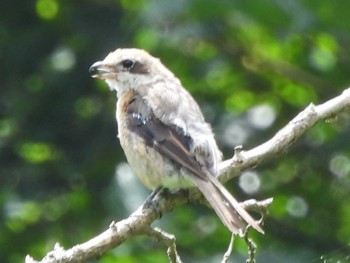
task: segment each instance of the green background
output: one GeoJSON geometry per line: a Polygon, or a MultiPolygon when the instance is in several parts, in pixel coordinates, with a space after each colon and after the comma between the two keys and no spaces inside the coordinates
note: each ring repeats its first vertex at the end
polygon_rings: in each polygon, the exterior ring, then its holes
{"type": "MultiPolygon", "coordinates": [[[[125,218],[141,204],[149,192],[132,175],[116,137],[115,106],[115,94],[110,92],[103,81],[91,79],[87,70],[91,64],[104,58],[110,51],[120,47],[137,47],[145,49],[162,60],[179,78],[200,104],[208,121],[213,125],[219,145],[228,159],[233,153],[233,147],[242,144],[247,150],[267,140],[293,117],[310,103],[320,103],[339,94],[350,83],[350,15],[350,1],[303,0],[295,1],[268,0],[250,1],[239,0],[115,1],[2,0],[0,6],[0,262],[23,262],[26,253],[40,260],[58,241],[66,248],[85,241],[107,228],[111,221],[125,218]]],[[[329,122],[319,123],[282,155],[229,182],[227,186],[239,200],[275,197],[265,224],[265,236],[252,232],[251,236],[257,244],[257,262],[347,262],[350,254],[350,119],[348,112],[329,122]]],[[[212,211],[198,204],[188,204],[166,215],[155,224],[176,235],[179,252],[185,262],[219,262],[231,237],[212,211]]],[[[96,260],[103,263],[114,262],[167,262],[165,246],[145,237],[136,237],[96,260]]],[[[245,262],[246,246],[242,240],[236,240],[231,262],[245,262]]]]}

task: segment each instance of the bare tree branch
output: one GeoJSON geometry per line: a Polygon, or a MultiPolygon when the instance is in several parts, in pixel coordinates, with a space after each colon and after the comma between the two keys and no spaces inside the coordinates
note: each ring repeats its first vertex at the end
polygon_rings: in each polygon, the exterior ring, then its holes
{"type": "MultiPolygon", "coordinates": [[[[97,236],[86,242],[75,246],[67,250],[63,249],[59,244],[56,244],[53,250],[48,253],[41,261],[37,261],[28,255],[26,258],[26,263],[49,263],[82,262],[99,257],[112,248],[116,247],[131,237],[138,235],[147,234],[156,237],[166,243],[170,249],[170,253],[169,257],[177,263],[177,255],[175,247],[175,239],[165,233],[149,227],[151,224],[163,214],[169,212],[178,206],[190,201],[201,200],[201,194],[197,190],[192,190],[189,197],[180,191],[170,194],[165,197],[158,195],[151,201],[151,205],[140,207],[127,218],[116,223],[112,222],[107,230],[97,236]]],[[[248,151],[244,151],[241,147],[236,148],[234,157],[225,161],[220,164],[220,181],[227,181],[240,173],[244,170],[257,166],[263,161],[270,158],[278,156],[286,150],[290,145],[304,134],[308,130],[314,126],[318,121],[326,119],[338,114],[343,111],[350,108],[350,87],[340,95],[322,104],[316,106],[311,104],[279,131],[268,141],[248,151]]],[[[249,206],[266,207],[273,201],[268,199],[260,206],[253,202],[249,206]]]]}
{"type": "Polygon", "coordinates": [[[245,151],[240,147],[235,150],[235,154],[232,158],[222,162],[220,165],[220,180],[225,182],[238,175],[243,171],[250,168],[255,167],[261,163],[261,162],[281,154],[295,141],[301,137],[305,132],[312,128],[315,124],[321,120],[326,120],[342,112],[347,109],[350,109],[350,87],[342,92],[342,94],[319,105],[311,104],[294,118],[285,126],[280,130],[268,141],[250,150],[245,151]]]}

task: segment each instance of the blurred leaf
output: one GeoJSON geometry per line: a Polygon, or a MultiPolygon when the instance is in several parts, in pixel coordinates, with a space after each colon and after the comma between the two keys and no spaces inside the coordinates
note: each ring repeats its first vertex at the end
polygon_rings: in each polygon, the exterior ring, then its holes
{"type": "Polygon", "coordinates": [[[18,152],[21,157],[25,160],[30,163],[37,164],[58,159],[60,155],[58,151],[52,146],[48,144],[40,142],[25,142],[19,147],[18,152]]]}
{"type": "Polygon", "coordinates": [[[50,20],[55,18],[59,10],[59,5],[56,0],[37,0],[36,7],[36,11],[39,17],[46,20],[50,20]]]}

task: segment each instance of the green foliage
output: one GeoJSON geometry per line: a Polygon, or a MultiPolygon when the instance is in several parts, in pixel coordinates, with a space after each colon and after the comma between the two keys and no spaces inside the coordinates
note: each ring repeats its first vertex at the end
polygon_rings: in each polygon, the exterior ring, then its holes
{"type": "Polygon", "coordinates": [[[36,4],[36,11],[38,16],[43,19],[47,20],[51,20],[55,18],[56,17],[59,10],[59,4],[54,0],[38,0],[36,4]]]}
{"type": "MultiPolygon", "coordinates": [[[[26,253],[40,259],[58,242],[67,247],[87,240],[108,227],[110,221],[125,218],[133,210],[128,199],[143,200],[144,191],[126,192],[116,172],[117,164],[126,161],[116,138],[115,109],[115,97],[102,81],[91,79],[87,70],[92,63],[103,58],[110,51],[119,47],[137,47],[146,49],[156,56],[176,74],[201,105],[208,119],[213,125],[225,157],[231,157],[233,146],[242,144],[246,148],[251,148],[268,139],[294,116],[311,102],[319,103],[337,95],[349,82],[350,59],[348,54],[350,22],[349,10],[350,2],[338,2],[308,0],[294,1],[216,1],[212,0],[168,1],[67,1],[47,0],[25,1],[3,1],[0,5],[0,59],[2,67],[0,84],[0,262],[22,262],[26,253]]],[[[227,185],[239,200],[275,197],[266,219],[265,236],[250,232],[258,247],[257,262],[318,262],[322,259],[344,262],[349,255],[350,229],[350,164],[349,112],[318,124],[283,155],[256,168],[260,187],[252,194],[245,193],[236,179],[227,185]]],[[[185,261],[219,262],[231,237],[211,210],[198,204],[192,204],[177,209],[156,222],[165,230],[176,234],[179,251],[185,261]]],[[[138,237],[113,250],[97,262],[167,262],[166,248],[155,241],[138,237]]],[[[236,240],[233,258],[236,262],[243,262],[246,257],[246,245],[243,240],[236,240]]],[[[139,184],[137,180],[128,183],[139,184]]]]}

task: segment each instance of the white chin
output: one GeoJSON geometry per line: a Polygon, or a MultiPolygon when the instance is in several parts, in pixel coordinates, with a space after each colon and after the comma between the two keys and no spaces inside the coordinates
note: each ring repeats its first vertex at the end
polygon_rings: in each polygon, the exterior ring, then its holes
{"type": "Polygon", "coordinates": [[[117,92],[118,88],[118,85],[116,81],[115,80],[107,79],[105,80],[108,85],[111,91],[112,90],[116,90],[117,92]]]}

